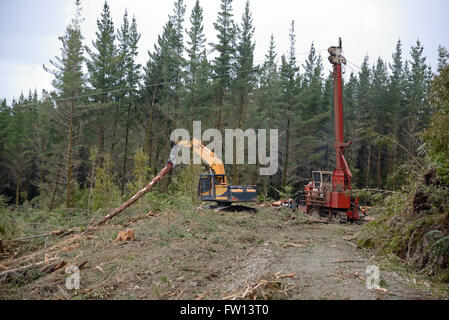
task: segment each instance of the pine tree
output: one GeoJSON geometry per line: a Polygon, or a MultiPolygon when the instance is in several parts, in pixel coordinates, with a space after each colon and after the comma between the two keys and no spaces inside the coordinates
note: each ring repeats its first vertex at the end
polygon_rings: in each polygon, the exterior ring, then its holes
{"type": "MultiPolygon", "coordinates": [[[[184,47],[183,25],[185,12],[186,11],[186,7],[183,0],[175,0],[173,15],[169,17],[172,21],[175,32],[175,37],[174,44],[175,50],[178,56],[182,58],[184,47]]],[[[181,64],[181,60],[179,63],[181,64]]]]}
{"type": "MultiPolygon", "coordinates": [[[[346,141],[352,141],[352,144],[356,144],[359,142],[357,135],[355,131],[359,125],[360,113],[357,107],[356,100],[356,95],[358,83],[358,80],[355,74],[352,71],[349,76],[349,80],[343,84],[344,119],[345,137],[346,141]]],[[[354,169],[353,177],[357,176],[357,172],[354,167],[355,161],[354,153],[352,148],[345,149],[345,156],[349,165],[354,169]]],[[[331,134],[333,139],[334,134],[331,134]]],[[[329,143],[330,146],[334,143],[329,143]]]]}
{"type": "MultiPolygon", "coordinates": [[[[253,65],[254,61],[254,55],[255,43],[253,42],[254,28],[252,24],[252,18],[248,0],[245,6],[245,10],[242,17],[241,28],[237,27],[236,32],[238,41],[235,53],[235,59],[234,70],[236,75],[232,85],[233,89],[235,93],[234,97],[237,108],[238,120],[238,128],[241,129],[244,127],[245,116],[247,112],[249,101],[249,95],[252,94],[256,80],[255,69],[253,65]]],[[[233,165],[233,174],[236,184],[240,184],[240,177],[238,167],[238,165],[233,165]]]]}
{"type": "Polygon", "coordinates": [[[0,193],[4,192],[8,184],[8,180],[7,173],[8,171],[6,165],[7,158],[5,152],[5,145],[7,141],[8,137],[7,127],[10,122],[11,117],[10,109],[5,98],[0,101],[0,193]]]}
{"type": "MultiPolygon", "coordinates": [[[[279,74],[276,59],[277,56],[275,43],[273,34],[271,35],[268,50],[265,56],[265,60],[259,72],[258,82],[258,86],[255,91],[255,101],[256,107],[248,120],[252,126],[264,129],[275,129],[279,117],[277,112],[278,108],[279,96],[280,89],[279,82],[279,74]]],[[[273,188],[269,188],[269,185],[275,184],[274,177],[275,176],[261,177],[257,175],[253,181],[258,184],[260,190],[264,190],[264,195],[265,197],[269,196],[274,197],[273,188]]]]}
{"type": "MultiPolygon", "coordinates": [[[[141,65],[136,63],[135,60],[138,54],[138,43],[140,39],[140,35],[137,30],[137,23],[134,16],[130,27],[129,24],[127,11],[125,11],[121,28],[118,30],[119,52],[123,62],[120,66],[121,70],[121,86],[125,87],[129,89],[119,101],[127,104],[127,109],[125,119],[125,136],[124,151],[121,182],[121,194],[124,195],[125,185],[125,179],[127,168],[128,147],[130,122],[132,121],[133,115],[131,115],[131,104],[136,104],[138,97],[136,91],[141,78],[141,65]]],[[[116,120],[115,120],[113,140],[111,150],[111,155],[114,155],[113,150],[115,134],[116,120]]]]}
{"type": "Polygon", "coordinates": [[[67,189],[66,190],[66,208],[73,207],[73,160],[74,154],[75,134],[78,129],[79,123],[79,115],[78,111],[80,100],[75,97],[82,95],[85,81],[82,69],[84,61],[82,41],[83,37],[81,34],[80,25],[82,20],[81,15],[81,8],[80,1],[76,0],[76,13],[71,23],[67,28],[64,36],[59,38],[62,43],[61,57],[56,57],[56,62],[49,61],[55,68],[54,70],[45,69],[53,74],[55,78],[52,83],[58,98],[63,98],[62,102],[58,104],[56,111],[65,115],[64,117],[68,120],[68,124],[67,141],[66,180],[67,189]]]}
{"type": "MultiPolygon", "coordinates": [[[[396,46],[396,50],[392,57],[393,59],[393,63],[389,65],[391,72],[389,80],[389,93],[388,98],[392,114],[392,132],[393,144],[391,147],[392,154],[390,156],[391,165],[389,167],[396,168],[398,163],[398,145],[400,140],[399,137],[399,130],[401,121],[399,117],[402,108],[404,108],[404,99],[403,95],[404,91],[404,71],[402,53],[402,43],[399,39],[396,46]]],[[[396,189],[396,182],[395,175],[393,175],[393,189],[396,189]]],[[[391,168],[390,168],[389,172],[391,172],[391,168]]]]}
{"type": "Polygon", "coordinates": [[[28,142],[27,135],[27,127],[28,123],[27,110],[23,105],[27,103],[27,101],[22,94],[17,102],[13,100],[11,113],[11,117],[7,125],[6,132],[7,139],[4,147],[6,158],[6,164],[9,169],[9,179],[14,187],[15,195],[14,203],[17,206],[26,199],[23,195],[22,185],[25,180],[25,170],[30,155],[28,151],[31,147],[28,142]]]}
{"type": "Polygon", "coordinates": [[[361,142],[357,149],[358,157],[358,163],[360,168],[364,168],[364,174],[360,177],[365,179],[363,184],[361,180],[359,182],[361,186],[369,187],[370,183],[371,173],[372,143],[373,143],[373,121],[371,116],[372,112],[372,104],[370,99],[371,81],[371,74],[368,61],[369,61],[368,55],[366,56],[361,66],[361,70],[359,73],[359,79],[356,97],[357,105],[361,114],[360,119],[359,130],[357,130],[357,134],[360,138],[361,142]]]}
{"type": "MultiPolygon", "coordinates": [[[[333,119],[334,113],[334,81],[333,76],[331,71],[328,75],[324,80],[322,97],[321,104],[321,109],[328,114],[324,120],[323,118],[323,136],[322,143],[326,145],[326,147],[323,147],[323,152],[320,165],[321,168],[332,169],[334,168],[335,164],[334,152],[335,148],[333,146],[334,140],[334,123],[333,119]]],[[[345,100],[344,99],[344,104],[346,107],[345,100]]],[[[347,114],[345,111],[344,116],[347,114]]],[[[343,85],[343,90],[345,87],[343,85]]]]}
{"type": "Polygon", "coordinates": [[[431,74],[430,68],[426,63],[426,57],[423,56],[423,52],[424,48],[418,39],[415,46],[412,46],[410,54],[412,58],[410,62],[410,71],[408,75],[406,92],[407,102],[406,108],[407,116],[406,129],[409,139],[408,145],[409,151],[409,157],[412,157],[416,149],[416,133],[426,127],[429,121],[431,114],[430,106],[426,100],[430,88],[431,74]]]}
{"type": "MultiPolygon", "coordinates": [[[[130,50],[129,46],[130,38],[129,22],[127,10],[125,8],[125,12],[123,17],[123,21],[120,29],[117,29],[118,49],[117,53],[119,54],[121,62],[117,66],[117,76],[118,78],[117,83],[119,87],[124,88],[128,87],[127,70],[129,68],[129,64],[134,61],[129,52],[130,50]]],[[[120,104],[124,104],[124,102],[129,102],[129,94],[132,91],[120,91],[115,94],[118,102],[115,106],[113,122],[113,130],[111,142],[111,149],[110,153],[113,158],[114,156],[116,140],[117,127],[121,111],[120,104]],[[128,101],[123,101],[126,99],[128,101]]]]}
{"type": "Polygon", "coordinates": [[[302,86],[302,96],[301,94],[302,106],[303,106],[301,112],[304,118],[309,118],[322,112],[321,107],[322,84],[323,80],[322,75],[323,68],[320,56],[316,55],[316,51],[313,43],[312,43],[308,58],[303,66],[305,71],[302,77],[303,81],[302,86]]]}
{"type": "MultiPolygon", "coordinates": [[[[162,34],[158,36],[157,44],[154,47],[154,52],[149,52],[149,60],[146,66],[144,79],[146,87],[144,94],[145,98],[150,107],[146,124],[145,145],[144,151],[149,157],[149,161],[156,165],[160,159],[167,159],[170,145],[169,139],[171,130],[176,125],[179,99],[179,90],[178,82],[180,75],[179,70],[181,67],[177,51],[178,38],[174,23],[174,19],[171,16],[163,28],[162,34]],[[159,126],[157,128],[154,124],[154,117],[157,117],[159,126]]],[[[165,189],[170,180],[170,175],[163,183],[165,189]]]]}
{"type": "Polygon", "coordinates": [[[191,26],[190,30],[186,30],[189,38],[187,41],[188,46],[186,50],[188,57],[187,65],[188,73],[188,81],[186,86],[189,91],[190,99],[190,106],[191,122],[195,119],[195,108],[197,108],[199,91],[206,89],[200,86],[201,70],[200,71],[201,65],[207,58],[206,56],[205,45],[206,40],[203,29],[203,10],[200,5],[199,0],[196,1],[191,13],[190,20],[191,26]]]}
{"type": "MultiPolygon", "coordinates": [[[[59,128],[61,124],[55,121],[55,111],[53,102],[51,101],[49,93],[43,89],[42,94],[42,98],[40,102],[39,100],[37,114],[33,129],[35,132],[34,147],[37,160],[38,163],[36,172],[38,175],[38,180],[36,183],[40,197],[41,203],[45,204],[52,192],[51,186],[52,186],[59,175],[55,165],[60,155],[56,156],[60,151],[59,147],[61,138],[63,138],[59,133],[59,128]]],[[[76,169],[77,175],[79,178],[79,172],[76,169]]]]}
{"type": "Polygon", "coordinates": [[[261,117],[260,122],[261,128],[274,128],[275,109],[274,106],[279,90],[279,80],[278,67],[276,61],[277,54],[275,50],[275,45],[274,36],[271,35],[268,52],[265,56],[265,60],[260,71],[259,81],[259,87],[257,91],[257,103],[259,107],[257,114],[261,117]]]}
{"type": "Polygon", "coordinates": [[[114,96],[110,93],[100,94],[103,92],[107,92],[118,88],[120,77],[120,70],[119,66],[122,58],[115,43],[115,32],[110,13],[110,9],[106,0],[101,15],[101,19],[97,20],[98,31],[96,33],[96,40],[92,43],[96,51],[86,48],[90,58],[87,62],[89,74],[89,82],[97,94],[92,97],[100,108],[97,117],[96,127],[98,127],[99,151],[100,163],[102,155],[105,151],[104,147],[105,141],[105,128],[109,112],[103,108],[111,106],[114,102],[114,96]]]}
{"type": "Polygon", "coordinates": [[[212,45],[213,49],[217,52],[217,56],[214,58],[213,65],[214,71],[216,78],[215,85],[216,117],[216,128],[221,131],[222,127],[222,114],[225,103],[225,97],[232,81],[231,69],[232,60],[235,50],[235,44],[236,28],[233,20],[232,5],[232,0],[221,0],[220,9],[216,22],[214,22],[214,27],[217,32],[218,43],[212,45]]]}
{"type": "Polygon", "coordinates": [[[386,155],[382,158],[385,139],[383,138],[388,132],[391,121],[391,107],[389,102],[386,98],[388,95],[388,78],[386,65],[381,58],[378,58],[376,66],[373,66],[372,74],[371,99],[373,109],[371,115],[373,119],[374,126],[373,129],[376,135],[375,142],[377,151],[376,158],[376,183],[378,188],[381,188],[382,184],[382,172],[383,162],[385,162],[386,155]]]}
{"type": "Polygon", "coordinates": [[[162,50],[159,44],[161,43],[161,36],[158,36],[158,44],[155,44],[153,52],[148,51],[149,58],[144,68],[144,87],[142,95],[144,98],[147,106],[145,130],[144,152],[148,155],[150,165],[152,162],[152,150],[153,118],[156,104],[161,98],[163,85],[161,84],[162,80],[162,50]]]}
{"type": "Polygon", "coordinates": [[[244,13],[242,17],[241,29],[237,27],[238,42],[236,50],[235,65],[235,69],[236,77],[233,84],[235,89],[237,92],[237,102],[239,118],[238,123],[238,128],[243,128],[245,108],[247,108],[249,95],[252,91],[255,84],[255,69],[253,65],[254,61],[254,54],[255,44],[252,39],[254,34],[254,28],[252,24],[252,19],[248,1],[247,0],[244,13]]]}
{"type": "Polygon", "coordinates": [[[285,147],[283,161],[282,179],[281,185],[284,190],[287,186],[288,180],[289,161],[291,161],[290,156],[290,144],[292,120],[295,115],[295,108],[297,105],[297,100],[299,76],[297,74],[300,68],[296,66],[295,37],[294,21],[292,21],[290,27],[290,31],[289,35],[290,39],[290,50],[288,59],[283,55],[281,59],[280,83],[283,96],[282,106],[284,117],[282,125],[285,129],[285,147]]]}
{"type": "Polygon", "coordinates": [[[175,111],[179,109],[181,96],[182,86],[184,75],[185,60],[183,56],[184,48],[183,24],[186,7],[183,0],[175,0],[173,15],[169,17],[172,23],[174,33],[170,40],[170,44],[173,48],[174,52],[173,62],[174,66],[173,70],[174,72],[174,88],[173,92],[174,96],[174,107],[175,111]]]}
{"type": "Polygon", "coordinates": [[[322,73],[323,69],[321,56],[316,54],[315,45],[312,43],[307,60],[303,66],[305,71],[301,76],[301,83],[297,85],[300,90],[298,98],[298,102],[299,108],[294,117],[293,127],[299,128],[293,132],[292,147],[294,145],[292,153],[293,159],[297,159],[296,163],[296,167],[292,168],[296,177],[309,177],[313,169],[319,169],[324,165],[326,153],[329,143],[329,138],[334,136],[329,132],[328,123],[331,107],[327,106],[323,108],[322,100],[323,90],[323,77],[322,73]]]}
{"type": "Polygon", "coordinates": [[[437,71],[440,72],[447,66],[449,65],[448,61],[449,59],[449,54],[448,50],[444,47],[440,45],[438,48],[438,64],[437,71]]]}

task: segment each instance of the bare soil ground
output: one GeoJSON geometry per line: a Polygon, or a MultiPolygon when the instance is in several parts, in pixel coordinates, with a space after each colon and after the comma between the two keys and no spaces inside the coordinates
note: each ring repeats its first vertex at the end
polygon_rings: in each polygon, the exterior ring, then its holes
{"type": "MultiPolygon", "coordinates": [[[[17,275],[0,284],[0,299],[212,299],[235,298],[301,299],[442,299],[443,295],[435,291],[425,279],[417,276],[401,266],[393,268],[371,256],[372,252],[356,247],[356,235],[362,226],[355,224],[331,224],[309,223],[305,216],[285,209],[261,208],[258,213],[216,213],[212,211],[200,211],[187,210],[162,212],[140,219],[133,219],[125,212],[103,227],[88,235],[73,239],[56,251],[48,251],[36,246],[33,261],[40,261],[56,256],[75,265],[87,261],[80,271],[80,289],[70,291],[65,288],[67,274],[61,269],[50,274],[35,270],[17,275]],[[385,290],[367,290],[365,283],[367,265],[377,265],[380,269],[380,285],[385,290]],[[127,242],[114,242],[117,232],[125,228],[134,228],[136,240],[127,242]]],[[[56,237],[45,244],[46,248],[62,240],[56,237]]],[[[31,252],[20,252],[19,246],[17,259],[31,252]]],[[[9,258],[0,261],[4,266],[10,262],[9,258]]]]}

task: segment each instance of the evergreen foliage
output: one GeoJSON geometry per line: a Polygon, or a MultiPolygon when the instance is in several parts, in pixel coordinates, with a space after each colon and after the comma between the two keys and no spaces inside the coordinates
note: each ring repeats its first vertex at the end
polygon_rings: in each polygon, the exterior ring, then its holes
{"type": "MultiPolygon", "coordinates": [[[[279,170],[275,175],[268,177],[257,176],[258,165],[232,166],[227,171],[231,183],[256,184],[263,197],[277,198],[290,192],[294,193],[310,180],[312,170],[334,168],[333,80],[322,60],[321,53],[312,42],[308,56],[299,59],[296,50],[297,42],[294,21],[290,25],[288,54],[280,55],[287,48],[277,48],[272,35],[268,47],[264,62],[258,66],[254,60],[254,27],[250,4],[247,0],[240,22],[234,20],[232,0],[221,0],[215,25],[217,40],[208,47],[204,32],[203,11],[199,0],[194,2],[188,19],[184,0],[177,0],[143,67],[137,63],[140,35],[135,18],[130,19],[126,10],[120,26],[116,29],[112,20],[109,6],[106,1],[97,23],[98,28],[95,39],[89,47],[83,43],[81,5],[78,0],[76,15],[61,38],[61,54],[50,62],[52,68],[44,68],[54,75],[53,92],[31,92],[10,103],[0,99],[0,193],[7,197],[10,204],[20,205],[27,201],[50,210],[63,206],[72,208],[89,194],[87,209],[112,206],[123,195],[138,189],[165,164],[171,147],[169,136],[174,128],[191,129],[193,120],[201,120],[203,128],[279,129],[279,170]],[[91,147],[99,151],[94,160],[88,158],[91,147]],[[134,160],[130,153],[137,151],[134,160]]],[[[357,188],[370,187],[400,189],[405,180],[400,167],[420,153],[420,139],[425,138],[427,150],[444,175],[448,167],[448,139],[447,80],[449,53],[440,45],[437,76],[433,75],[424,55],[423,46],[419,40],[410,49],[411,60],[404,59],[402,42],[398,40],[390,64],[378,57],[372,65],[367,55],[358,71],[350,72],[349,65],[345,68],[344,97],[345,139],[353,142],[346,155],[353,174],[353,185],[357,188]]],[[[192,166],[179,178],[175,174],[164,181],[161,192],[174,188],[190,197],[196,197],[196,190],[187,193],[201,168],[192,166]]]]}

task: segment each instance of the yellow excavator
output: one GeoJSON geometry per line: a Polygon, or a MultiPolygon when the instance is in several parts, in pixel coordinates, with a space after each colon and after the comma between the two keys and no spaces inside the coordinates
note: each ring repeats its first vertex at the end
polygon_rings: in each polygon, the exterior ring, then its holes
{"type": "MultiPolygon", "coordinates": [[[[200,140],[196,139],[188,141],[178,141],[174,144],[180,147],[192,148],[194,152],[198,154],[204,162],[206,162],[210,170],[210,174],[202,174],[199,176],[198,191],[198,196],[202,201],[211,202],[218,204],[209,206],[217,211],[221,210],[232,211],[251,211],[255,213],[256,209],[240,205],[231,205],[237,202],[255,202],[257,198],[257,186],[253,185],[245,186],[235,186],[229,185],[222,160],[209,149],[202,144],[200,140]]],[[[175,149],[176,155],[179,149],[175,149]]]]}

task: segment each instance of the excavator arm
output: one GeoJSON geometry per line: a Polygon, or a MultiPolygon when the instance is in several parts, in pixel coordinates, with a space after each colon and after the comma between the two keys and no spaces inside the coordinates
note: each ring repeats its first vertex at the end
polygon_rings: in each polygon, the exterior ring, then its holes
{"type": "Polygon", "coordinates": [[[194,138],[190,141],[183,141],[183,140],[175,142],[175,144],[183,147],[190,148],[201,157],[201,159],[207,163],[214,174],[219,175],[225,175],[225,171],[223,163],[221,159],[217,156],[209,149],[202,144],[201,141],[194,138]]]}

